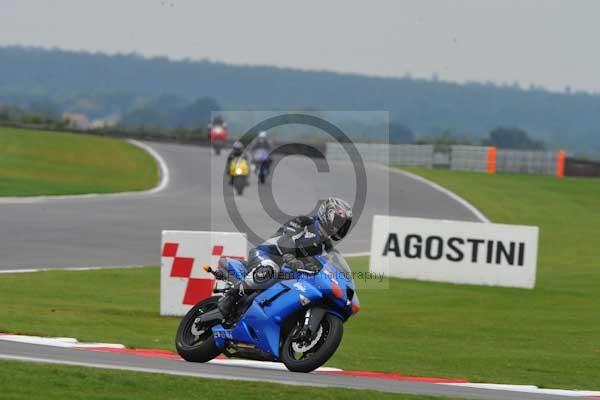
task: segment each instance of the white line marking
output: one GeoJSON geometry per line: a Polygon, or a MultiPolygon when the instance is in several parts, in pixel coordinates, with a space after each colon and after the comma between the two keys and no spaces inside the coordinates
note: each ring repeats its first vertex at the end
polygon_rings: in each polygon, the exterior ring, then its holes
{"type": "Polygon", "coordinates": [[[440,383],[440,384],[453,386],[468,387],[493,390],[511,391],[520,392],[542,394],[573,397],[600,396],[600,391],[571,390],[557,389],[552,389],[540,388],[534,385],[521,385],[501,384],[479,383],[440,383]]]}
{"type": "Polygon", "coordinates": [[[55,268],[38,268],[16,269],[0,270],[0,274],[5,273],[28,273],[50,271],[82,271],[93,270],[114,269],[118,269],[141,268],[146,267],[146,265],[131,265],[129,266],[110,266],[86,267],[75,267],[71,268],[67,267],[55,268]]]}
{"type": "Polygon", "coordinates": [[[382,165],[380,166],[389,170],[394,173],[400,174],[418,181],[425,184],[442,193],[449,197],[460,204],[471,212],[478,219],[482,222],[487,223],[491,222],[485,215],[474,206],[466,200],[455,193],[445,188],[438,184],[420,176],[409,172],[392,167],[382,165]]]}
{"type": "MultiPolygon", "coordinates": [[[[156,373],[186,376],[202,376],[207,378],[222,379],[236,379],[228,376],[217,374],[205,374],[207,375],[192,372],[174,371],[143,367],[123,366],[108,364],[93,362],[84,362],[61,360],[43,357],[38,357],[20,356],[5,354],[0,354],[0,359],[34,362],[42,363],[59,364],[90,367],[106,369],[128,370],[132,371],[156,373]]],[[[257,379],[249,378],[243,380],[259,381],[263,379],[257,379]]]]}
{"type": "Polygon", "coordinates": [[[79,347],[77,348],[94,347],[101,347],[119,349],[123,349],[126,347],[122,344],[110,343],[80,343],[77,339],[68,337],[48,337],[32,336],[20,335],[0,334],[0,340],[38,345],[42,345],[55,347],[70,348],[79,347]]]}
{"type": "Polygon", "coordinates": [[[148,145],[139,141],[133,139],[129,139],[128,142],[145,150],[155,159],[159,166],[160,180],[159,184],[155,188],[145,191],[149,194],[157,193],[165,189],[168,185],[170,181],[170,171],[164,159],[158,152],[148,145]]]}
{"type": "MultiPolygon", "coordinates": [[[[284,364],[279,362],[261,361],[241,359],[227,359],[214,359],[207,362],[211,364],[230,366],[243,367],[277,370],[284,371],[288,371],[284,364]]],[[[342,370],[338,368],[328,367],[319,367],[314,371],[321,372],[337,372],[342,370]]]]}
{"type": "Polygon", "coordinates": [[[366,252],[362,252],[348,253],[343,252],[342,255],[349,258],[355,257],[370,256],[370,251],[366,252]]]}
{"type": "Polygon", "coordinates": [[[164,370],[153,368],[115,365],[93,362],[83,362],[62,360],[40,357],[18,356],[6,354],[0,354],[0,359],[31,362],[77,366],[98,368],[105,369],[123,370],[139,372],[154,373],[179,376],[198,377],[212,379],[237,380],[259,382],[267,382],[291,385],[300,386],[327,387],[330,385],[313,382],[300,382],[291,380],[281,381],[274,379],[270,379],[263,377],[259,378],[255,378],[243,376],[235,376],[204,372],[203,373],[169,370],[164,370]]]}
{"type": "Polygon", "coordinates": [[[170,171],[165,161],[161,155],[152,148],[146,144],[129,138],[127,142],[144,150],[150,154],[155,160],[159,167],[160,180],[157,186],[151,189],[142,191],[135,191],[111,193],[96,193],[73,195],[57,195],[55,196],[49,195],[22,197],[0,197],[0,204],[28,204],[49,201],[76,200],[99,199],[108,199],[135,196],[139,196],[152,195],[160,192],[166,188],[170,182],[170,171]]]}

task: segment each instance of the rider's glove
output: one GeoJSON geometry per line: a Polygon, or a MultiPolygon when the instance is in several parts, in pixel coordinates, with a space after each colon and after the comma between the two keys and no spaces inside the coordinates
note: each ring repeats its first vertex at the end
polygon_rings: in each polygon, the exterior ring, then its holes
{"type": "Polygon", "coordinates": [[[296,258],[293,254],[284,254],[282,258],[284,262],[288,267],[294,271],[298,271],[299,270],[304,269],[304,263],[300,260],[296,258]]]}
{"type": "Polygon", "coordinates": [[[304,265],[303,269],[307,272],[313,274],[317,273],[321,270],[321,266],[318,265],[314,263],[304,263],[304,265]]]}

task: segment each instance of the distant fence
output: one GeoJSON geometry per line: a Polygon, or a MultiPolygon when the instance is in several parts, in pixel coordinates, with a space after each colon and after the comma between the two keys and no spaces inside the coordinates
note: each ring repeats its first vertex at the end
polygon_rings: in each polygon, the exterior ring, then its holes
{"type": "MultiPolygon", "coordinates": [[[[410,145],[406,144],[390,145],[384,144],[354,143],[353,145],[356,149],[364,161],[371,162],[378,162],[390,164],[396,164],[412,166],[416,166],[433,167],[434,151],[433,145],[410,145]]],[[[348,151],[349,146],[338,143],[327,143],[326,149],[328,160],[349,160],[349,155],[348,151]]]]}
{"type": "MultiPolygon", "coordinates": [[[[354,145],[364,161],[413,166],[444,168],[449,168],[453,170],[460,170],[493,173],[508,173],[531,174],[554,176],[600,176],[600,163],[585,162],[566,159],[564,151],[539,151],[498,149],[494,147],[458,145],[450,146],[450,151],[442,153],[434,152],[434,145],[396,145],[356,143],[354,145]]],[[[326,147],[328,160],[347,160],[349,156],[344,145],[337,143],[328,143],[326,147]]]]}
{"type": "Polygon", "coordinates": [[[462,170],[484,172],[497,172],[546,175],[556,175],[557,171],[558,152],[552,151],[534,151],[520,150],[498,149],[495,150],[495,160],[490,160],[490,149],[495,149],[489,147],[481,146],[471,146],[457,145],[451,147],[451,157],[450,168],[454,170],[462,170]]]}
{"type": "Polygon", "coordinates": [[[496,171],[503,172],[527,174],[552,175],[556,175],[557,171],[558,153],[555,151],[531,151],[509,150],[503,150],[499,149],[497,152],[496,171]]]}
{"type": "Polygon", "coordinates": [[[488,154],[488,147],[478,146],[452,145],[450,152],[450,169],[455,170],[475,171],[484,172],[487,170],[488,154]]]}

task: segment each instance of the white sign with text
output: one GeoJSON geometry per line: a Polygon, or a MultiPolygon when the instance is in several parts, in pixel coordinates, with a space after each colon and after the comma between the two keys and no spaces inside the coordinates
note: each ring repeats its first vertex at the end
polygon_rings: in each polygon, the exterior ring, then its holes
{"type": "Polygon", "coordinates": [[[539,227],[416,218],[376,215],[373,220],[370,263],[370,271],[393,277],[431,281],[525,288],[531,289],[535,287],[538,245],[539,227]]]}

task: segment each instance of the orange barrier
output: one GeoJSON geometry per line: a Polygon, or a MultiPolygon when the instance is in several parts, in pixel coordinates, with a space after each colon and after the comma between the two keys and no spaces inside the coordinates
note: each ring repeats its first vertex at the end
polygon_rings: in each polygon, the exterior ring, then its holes
{"type": "Polygon", "coordinates": [[[488,147],[487,169],[487,173],[490,174],[494,174],[496,171],[496,147],[491,146],[493,147],[488,147]]]}
{"type": "Polygon", "coordinates": [[[557,154],[557,161],[556,176],[560,178],[564,178],[565,168],[565,164],[566,154],[564,150],[559,150],[557,154]]]}

